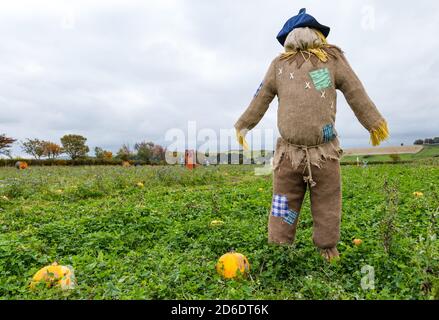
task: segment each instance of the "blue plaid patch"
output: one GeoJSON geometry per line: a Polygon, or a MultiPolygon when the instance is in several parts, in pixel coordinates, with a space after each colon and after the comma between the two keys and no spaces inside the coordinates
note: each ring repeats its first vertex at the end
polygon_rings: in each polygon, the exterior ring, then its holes
{"type": "Polygon", "coordinates": [[[259,94],[264,84],[263,81],[258,88],[254,96],[255,99],[259,94]]]}
{"type": "Polygon", "coordinates": [[[274,195],[272,205],[272,210],[271,214],[276,217],[281,217],[287,223],[291,225],[294,224],[298,216],[298,213],[288,208],[288,201],[286,196],[280,195],[274,195]]]}
{"type": "Polygon", "coordinates": [[[332,140],[336,137],[336,135],[334,131],[334,128],[332,124],[327,124],[323,129],[323,142],[328,142],[332,140]]]}
{"type": "Polygon", "coordinates": [[[278,217],[285,217],[288,213],[288,201],[286,196],[280,195],[274,195],[272,205],[272,215],[278,217]]]}
{"type": "Polygon", "coordinates": [[[288,216],[284,217],[284,221],[289,224],[292,225],[294,224],[298,216],[298,215],[295,211],[289,210],[287,215],[288,216]]]}

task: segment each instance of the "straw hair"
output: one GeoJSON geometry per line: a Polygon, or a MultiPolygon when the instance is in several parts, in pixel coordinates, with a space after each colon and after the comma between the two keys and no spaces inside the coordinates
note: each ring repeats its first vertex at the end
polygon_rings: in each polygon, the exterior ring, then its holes
{"type": "Polygon", "coordinates": [[[284,46],[286,52],[301,50],[306,50],[320,47],[327,42],[322,34],[317,30],[306,27],[304,28],[297,28],[290,32],[285,42],[284,46]]]}
{"type": "Polygon", "coordinates": [[[285,42],[285,52],[281,56],[282,61],[283,59],[289,60],[295,57],[299,52],[305,59],[305,55],[309,57],[312,55],[316,56],[320,61],[324,62],[328,62],[328,54],[325,49],[325,47],[329,47],[326,38],[320,31],[310,28],[307,27],[303,28],[298,28],[293,30],[288,36],[285,42]]]}

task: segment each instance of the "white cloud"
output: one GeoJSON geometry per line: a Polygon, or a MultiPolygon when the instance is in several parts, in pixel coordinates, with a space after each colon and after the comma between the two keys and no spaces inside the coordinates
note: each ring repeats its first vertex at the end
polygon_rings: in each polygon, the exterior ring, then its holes
{"type": "MultiPolygon", "coordinates": [[[[285,21],[300,10],[300,5],[286,0],[271,1],[227,0],[216,2],[198,0],[168,1],[5,1],[0,4],[0,112],[0,131],[22,140],[30,136],[57,141],[65,133],[80,133],[88,137],[91,146],[99,145],[115,151],[123,143],[132,143],[144,139],[163,142],[167,130],[173,128],[186,129],[188,120],[196,120],[198,128],[211,128],[218,132],[220,128],[230,128],[249,103],[271,60],[282,50],[275,37],[285,21]]],[[[388,120],[393,138],[388,144],[411,143],[416,138],[437,135],[439,112],[436,86],[439,82],[438,39],[434,34],[439,28],[439,3],[421,0],[416,3],[417,16],[413,14],[413,4],[399,1],[331,1],[317,0],[304,3],[310,13],[323,23],[333,27],[329,41],[342,47],[380,110],[388,120]],[[373,26],[365,28],[365,15],[373,12],[374,18],[367,21],[373,26]]],[[[337,118],[337,128],[344,146],[368,145],[368,134],[358,122],[340,94],[337,118]]],[[[276,128],[276,101],[257,128],[276,128]]]]}

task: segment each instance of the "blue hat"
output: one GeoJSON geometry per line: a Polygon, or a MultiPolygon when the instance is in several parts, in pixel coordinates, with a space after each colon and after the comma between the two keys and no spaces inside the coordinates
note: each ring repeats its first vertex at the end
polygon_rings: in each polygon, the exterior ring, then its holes
{"type": "Polygon", "coordinates": [[[312,16],[306,13],[306,9],[302,8],[299,12],[299,14],[291,18],[287,21],[282,29],[279,33],[277,38],[283,47],[289,33],[296,28],[307,27],[313,28],[318,30],[322,32],[322,34],[326,37],[329,35],[330,29],[329,27],[322,25],[312,16]]]}

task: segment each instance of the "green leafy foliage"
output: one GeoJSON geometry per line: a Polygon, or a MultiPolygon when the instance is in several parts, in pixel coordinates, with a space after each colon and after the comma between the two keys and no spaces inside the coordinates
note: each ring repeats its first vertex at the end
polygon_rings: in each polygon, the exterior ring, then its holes
{"type": "Polygon", "coordinates": [[[439,198],[438,184],[439,168],[436,164],[383,165],[366,167],[343,166],[343,214],[339,261],[329,264],[322,259],[312,243],[312,221],[308,196],[301,211],[296,243],[291,246],[267,245],[267,221],[271,200],[272,176],[254,176],[254,166],[209,166],[190,171],[180,167],[34,167],[21,171],[10,168],[0,168],[0,299],[7,299],[437,299],[439,295],[437,221],[439,198]],[[64,265],[73,265],[78,283],[77,288],[66,292],[42,286],[32,291],[28,287],[34,272],[55,261],[64,265]],[[218,258],[232,248],[246,256],[251,264],[250,276],[246,279],[226,281],[216,274],[215,267],[218,258]],[[375,277],[374,289],[362,289],[363,266],[373,266],[375,277]],[[223,226],[210,227],[211,220],[223,220],[223,226]],[[364,242],[358,247],[351,242],[356,237],[364,242]],[[415,191],[424,193],[421,197],[413,196],[415,191]],[[391,246],[386,247],[385,240],[391,239],[391,246]],[[143,182],[144,188],[138,188],[137,182],[143,182]]]}
{"type": "Polygon", "coordinates": [[[69,134],[71,135],[66,135],[61,138],[61,141],[64,152],[65,153],[73,160],[81,158],[85,158],[87,154],[89,151],[89,147],[85,144],[87,140],[88,139],[84,137],[79,135],[75,135],[69,134]]]}

